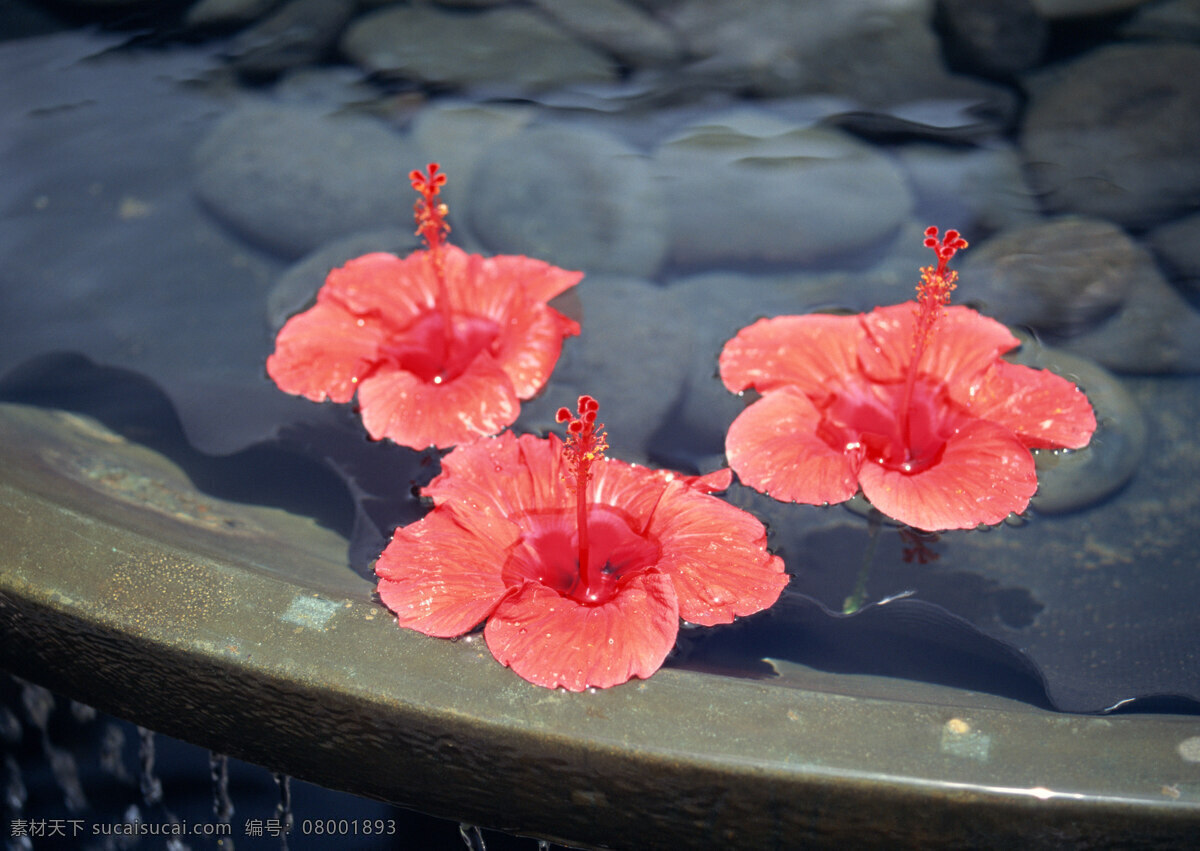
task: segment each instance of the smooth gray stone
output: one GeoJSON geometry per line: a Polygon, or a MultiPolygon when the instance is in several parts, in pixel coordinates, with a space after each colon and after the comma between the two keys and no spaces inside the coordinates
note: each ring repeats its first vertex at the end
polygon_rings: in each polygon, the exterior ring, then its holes
{"type": "Polygon", "coordinates": [[[636,67],[670,65],[682,59],[682,46],[677,34],[635,3],[630,3],[623,0],[533,0],[533,5],[566,30],[586,41],[598,45],[622,61],[636,67]]]}
{"type": "Polygon", "coordinates": [[[1169,43],[1147,44],[1130,43],[1105,46],[1028,79],[1030,101],[1020,139],[1030,180],[1049,211],[1094,215],[1134,229],[1149,227],[1194,209],[1200,189],[1200,46],[1169,43]]]}
{"type": "Polygon", "coordinates": [[[1200,41],[1200,0],[1164,0],[1140,8],[1120,27],[1119,34],[1126,39],[1159,39],[1192,42],[1200,41]]]}
{"type": "Polygon", "coordinates": [[[884,109],[908,102],[950,99],[987,102],[998,94],[995,84],[949,73],[942,62],[939,42],[932,28],[933,0],[806,0],[802,2],[778,2],[774,0],[743,0],[737,3],[713,3],[708,0],[682,0],[664,11],[665,19],[679,30],[693,59],[685,73],[707,86],[774,97],[802,93],[822,93],[847,97],[867,109],[884,109]]]}
{"type": "Polygon", "coordinates": [[[1147,241],[1159,259],[1172,283],[1194,296],[1200,292],[1200,213],[1165,224],[1147,234],[1147,241]]]}
{"type": "Polygon", "coordinates": [[[564,341],[563,354],[545,390],[538,398],[521,404],[520,430],[542,431],[563,429],[553,420],[558,407],[574,408],[578,395],[590,394],[600,402],[599,419],[607,425],[610,456],[641,463],[648,462],[657,439],[671,443],[672,435],[659,433],[670,425],[669,416],[683,388],[685,377],[696,356],[692,346],[692,334],[686,323],[677,321],[678,314],[665,289],[635,278],[602,274],[589,275],[574,289],[582,305],[582,334],[564,341]]]}
{"type": "Polygon", "coordinates": [[[804,264],[841,258],[886,239],[903,223],[912,206],[911,192],[900,170],[873,148],[840,131],[821,127],[801,127],[755,110],[740,109],[703,118],[657,148],[654,160],[669,207],[673,259],[686,267],[728,263],[804,264]]]}
{"type": "Polygon", "coordinates": [[[667,251],[666,209],[646,157],[609,134],[581,128],[564,126],[538,126],[512,136],[483,151],[470,179],[466,213],[471,232],[493,253],[526,254],[569,269],[653,278],[667,251]]]}
{"type": "Polygon", "coordinates": [[[960,277],[971,284],[970,298],[984,302],[987,312],[1007,324],[1027,326],[1050,335],[1057,348],[1090,358],[1117,372],[1189,372],[1200,369],[1200,317],[1165,280],[1147,251],[1110,223],[1075,216],[1004,232],[966,253],[960,277]]]}
{"type": "Polygon", "coordinates": [[[412,195],[407,175],[411,169],[422,165],[413,145],[378,121],[366,117],[329,115],[322,109],[257,101],[246,103],[223,118],[196,149],[196,193],[212,212],[248,240],[289,257],[299,257],[338,237],[383,226],[407,228],[412,220],[412,195]]]}
{"type": "Polygon", "coordinates": [[[341,49],[350,59],[370,72],[433,84],[533,91],[579,82],[604,82],[616,79],[616,69],[608,57],[563,32],[532,11],[515,7],[456,14],[425,6],[390,6],[357,18],[341,37],[341,49]]]}
{"type": "Polygon", "coordinates": [[[291,0],[256,25],[239,33],[231,42],[228,50],[233,67],[245,73],[268,76],[280,73],[290,68],[311,65],[327,56],[355,9],[355,0],[291,0]]]}
{"type": "Polygon", "coordinates": [[[1050,19],[1097,16],[1126,11],[1145,4],[1149,0],[1031,0],[1039,13],[1050,19]]]}
{"type": "Polygon", "coordinates": [[[946,32],[945,47],[948,56],[958,67],[969,68],[986,76],[1007,77],[1017,72],[1029,70],[1041,62],[1049,36],[1047,22],[1037,11],[1033,0],[939,0],[938,11],[946,32]]]}

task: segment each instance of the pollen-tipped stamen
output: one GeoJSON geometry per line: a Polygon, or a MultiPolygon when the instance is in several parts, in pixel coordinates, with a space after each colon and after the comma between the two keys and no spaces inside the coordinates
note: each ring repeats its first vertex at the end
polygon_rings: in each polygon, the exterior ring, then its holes
{"type": "Polygon", "coordinates": [[[422,197],[413,205],[417,226],[415,233],[425,241],[437,285],[435,305],[441,316],[443,325],[443,360],[448,359],[454,337],[453,320],[448,289],[446,281],[443,247],[450,227],[445,218],[448,213],[448,206],[436,198],[448,179],[437,162],[428,164],[426,173],[414,169],[409,176],[413,188],[422,197]]]}
{"type": "Polygon", "coordinates": [[[956,288],[957,272],[947,269],[948,261],[960,250],[969,246],[956,229],[948,230],[939,242],[937,226],[931,226],[925,230],[924,245],[933,250],[937,258],[937,266],[921,267],[922,280],[916,288],[918,294],[913,336],[913,350],[909,363],[904,391],[899,411],[900,436],[906,446],[910,445],[909,414],[920,361],[931,339],[936,322],[944,313],[952,291],[956,288]]]}
{"type": "Polygon", "coordinates": [[[603,569],[603,565],[594,567],[590,564],[588,526],[588,486],[592,473],[592,464],[603,458],[607,445],[603,424],[596,421],[599,404],[595,399],[587,395],[578,397],[577,414],[574,418],[568,408],[563,407],[558,410],[556,417],[557,422],[567,422],[567,439],[564,448],[570,468],[571,480],[569,484],[576,494],[576,517],[580,579],[582,588],[601,588],[599,572],[603,569]]]}

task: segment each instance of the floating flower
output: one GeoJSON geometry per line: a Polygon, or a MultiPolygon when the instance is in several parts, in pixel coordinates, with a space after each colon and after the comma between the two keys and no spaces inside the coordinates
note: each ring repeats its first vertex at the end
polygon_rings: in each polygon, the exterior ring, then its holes
{"type": "Polygon", "coordinates": [[[418,229],[428,248],[401,258],[385,253],[369,253],[331,271],[312,308],[291,318],[278,333],[275,352],[267,360],[267,372],[282,390],[317,401],[349,402],[356,392],[363,422],[373,439],[387,438],[412,448],[446,447],[503,430],[517,418],[520,400],[532,399],[546,383],[560,355],[563,338],[580,333],[578,324],[547,305],[548,301],[579,282],[583,273],[562,270],[542,261],[521,256],[480,257],[445,243],[447,207],[436,199],[446,177],[433,162],[426,173],[414,170],[409,177],[421,197],[415,207],[418,229]]]}
{"type": "Polygon", "coordinates": [[[434,500],[434,509],[421,521],[398,530],[376,563],[378,594],[403,626],[437,637],[461,636],[486,619],[483,636],[494,657],[531,683],[575,691],[618,684],[656,672],[675,643],[680,619],[704,626],[730,622],[774,604],[787,580],[781,559],[767,552],[765,527],[751,515],[708,494],[730,485],[730,470],[695,478],[603,458],[606,443],[593,398],[579,398],[577,418],[561,408],[559,421],[569,421],[567,441],[506,433],[456,448],[443,459],[443,472],[422,492],[434,500]]]}
{"type": "Polygon", "coordinates": [[[813,504],[840,503],[859,491],[881,512],[911,527],[932,531],[999,523],[1011,512],[1024,511],[1038,484],[1030,448],[1080,448],[1087,444],[1097,424],[1090,403],[1074,384],[1050,372],[1010,363],[1000,357],[1020,343],[1003,325],[963,306],[945,307],[958,276],[946,264],[967,243],[952,229],[939,241],[937,228],[927,229],[925,243],[937,254],[937,267],[923,267],[918,302],[885,307],[855,316],[810,315],[767,318],[741,330],[720,354],[720,373],[726,388],[735,393],[752,388],[763,395],[735,419],[726,435],[726,456],[742,482],[781,500],[813,504]]]}

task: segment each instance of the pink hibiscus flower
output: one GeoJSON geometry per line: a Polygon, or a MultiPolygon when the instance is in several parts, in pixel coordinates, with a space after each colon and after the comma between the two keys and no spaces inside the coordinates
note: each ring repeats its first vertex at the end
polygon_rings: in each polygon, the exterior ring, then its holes
{"type": "Polygon", "coordinates": [[[267,359],[267,372],[282,390],[317,401],[349,402],[356,392],[363,423],[370,435],[415,448],[446,447],[501,431],[517,419],[520,400],[530,399],[543,388],[559,358],[563,339],[579,333],[579,325],[546,304],[584,276],[523,256],[480,257],[445,243],[447,208],[435,199],[446,178],[432,162],[426,174],[414,170],[409,177],[422,198],[416,205],[418,231],[429,248],[401,258],[385,253],[367,254],[331,271],[312,308],[289,319],[277,336],[275,352],[267,359]]]}
{"type": "Polygon", "coordinates": [[[763,395],[736,418],[726,436],[726,453],[740,481],[777,499],[812,504],[839,503],[852,497],[860,487],[867,500],[882,513],[917,529],[932,531],[994,524],[1026,508],[1038,485],[1031,448],[1080,448],[1087,444],[1097,424],[1091,405],[1076,385],[1050,372],[1009,363],[1000,357],[1020,343],[1002,324],[965,307],[945,307],[958,275],[945,267],[952,256],[968,244],[952,229],[939,243],[937,227],[927,229],[925,243],[938,255],[937,267],[923,267],[918,300],[852,316],[812,315],[766,318],[740,331],[724,348],[719,359],[722,381],[732,393],[752,388],[763,395]]]}
{"type": "Polygon", "coordinates": [[[695,478],[603,458],[605,436],[596,422],[597,402],[580,396],[577,419],[561,408],[559,421],[569,420],[568,441],[509,433],[456,448],[443,459],[443,472],[422,492],[434,500],[434,509],[420,521],[397,531],[375,565],[380,599],[397,615],[399,624],[435,637],[461,636],[486,619],[483,636],[494,657],[531,683],[574,691],[615,685],[656,672],[675,643],[681,617],[698,625],[722,624],[772,605],[788,580],[781,559],[767,552],[765,527],[753,516],[708,494],[728,486],[733,475],[727,470],[695,478]]]}

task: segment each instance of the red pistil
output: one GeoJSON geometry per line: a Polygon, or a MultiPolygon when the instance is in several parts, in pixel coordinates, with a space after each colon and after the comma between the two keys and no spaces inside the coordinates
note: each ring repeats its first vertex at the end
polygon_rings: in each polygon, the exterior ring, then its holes
{"type": "Polygon", "coordinates": [[[931,339],[936,322],[944,313],[952,291],[956,288],[957,272],[947,269],[948,261],[960,250],[969,246],[956,229],[949,230],[938,240],[939,228],[930,225],[925,232],[924,245],[933,250],[937,258],[937,266],[921,267],[922,281],[916,287],[918,297],[913,336],[913,352],[909,364],[904,392],[898,413],[901,437],[907,447],[910,443],[909,414],[919,363],[931,339]]]}
{"type": "Polygon", "coordinates": [[[603,564],[593,570],[589,557],[588,516],[588,484],[590,480],[592,463],[602,458],[607,446],[603,423],[597,424],[596,420],[599,404],[593,397],[584,394],[578,398],[576,418],[565,406],[559,409],[556,416],[557,422],[568,422],[565,448],[573,481],[568,483],[576,495],[576,518],[578,538],[578,561],[582,588],[601,588],[600,577],[596,573],[603,569],[603,564]]]}
{"type": "Polygon", "coordinates": [[[440,171],[439,163],[428,163],[426,174],[414,169],[409,175],[413,189],[422,195],[413,207],[417,225],[416,233],[426,242],[437,283],[436,306],[441,316],[443,328],[443,359],[448,358],[454,339],[453,319],[445,276],[444,261],[442,249],[451,226],[444,220],[448,212],[448,206],[436,198],[447,181],[446,173],[440,171]]]}

